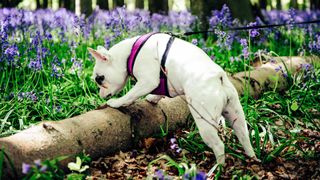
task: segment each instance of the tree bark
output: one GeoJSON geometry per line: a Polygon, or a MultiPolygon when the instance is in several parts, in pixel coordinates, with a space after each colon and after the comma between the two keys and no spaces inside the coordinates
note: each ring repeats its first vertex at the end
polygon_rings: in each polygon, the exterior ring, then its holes
{"type": "Polygon", "coordinates": [[[250,22],[256,20],[253,18],[255,18],[252,11],[252,6],[250,0],[226,0],[227,4],[231,10],[233,17],[240,19],[240,21],[245,21],[250,22]]]}
{"type": "Polygon", "coordinates": [[[123,7],[124,5],[124,0],[113,0],[113,8],[119,7],[123,7]]]}
{"type": "Polygon", "coordinates": [[[278,10],[282,10],[282,7],[281,0],[277,0],[276,3],[277,1],[276,6],[277,11],[278,10]]]}
{"type": "Polygon", "coordinates": [[[291,0],[290,3],[290,7],[296,9],[298,9],[299,8],[297,0],[291,0]]]}
{"type": "MultiPolygon", "coordinates": [[[[85,114],[59,121],[44,121],[37,125],[11,136],[0,139],[0,145],[11,158],[17,173],[20,178],[21,174],[21,168],[22,162],[31,163],[37,159],[50,159],[61,156],[68,155],[75,155],[81,153],[84,149],[93,159],[121,150],[125,150],[130,148],[136,144],[140,139],[160,133],[160,125],[164,128],[168,127],[170,131],[178,128],[186,124],[189,112],[183,96],[174,98],[166,98],[162,100],[156,105],[149,103],[144,100],[139,100],[130,106],[117,109],[108,108],[90,111],[85,114]]],[[[274,90],[275,86],[278,91],[285,90],[288,86],[286,78],[282,76],[281,72],[276,72],[275,69],[280,66],[285,70],[283,63],[267,63],[250,72],[250,78],[247,73],[241,72],[228,77],[229,78],[241,96],[244,92],[246,83],[250,87],[250,96],[258,97],[268,90],[274,90]],[[276,83],[275,77],[279,77],[276,83]]],[[[298,72],[301,68],[301,64],[313,62],[320,62],[320,57],[276,57],[275,60],[279,62],[284,61],[288,69],[293,73],[298,72]]],[[[15,179],[19,178],[14,176],[7,159],[5,159],[3,167],[4,177],[15,179]]],[[[67,162],[71,159],[68,159],[62,162],[62,166],[66,168],[67,162]]]]}
{"type": "Polygon", "coordinates": [[[144,9],[144,0],[135,0],[135,8],[138,9],[144,9]]]}
{"type": "Polygon", "coordinates": [[[265,0],[259,0],[259,4],[261,9],[267,9],[267,1],[265,0]]]}
{"type": "MultiPolygon", "coordinates": [[[[190,2],[191,12],[199,17],[200,25],[199,29],[202,30],[207,30],[209,26],[208,22],[208,18],[212,15],[211,11],[214,10],[221,10],[224,4],[226,4],[230,9],[231,13],[234,18],[237,18],[242,21],[245,21],[249,22],[254,21],[254,14],[252,6],[250,2],[250,0],[218,0],[220,1],[212,0],[190,0],[190,2]]],[[[255,11],[259,11],[260,13],[260,9],[255,9],[255,11]]]]}
{"type": "Polygon", "coordinates": [[[64,3],[65,1],[64,7],[68,10],[73,11],[71,12],[75,12],[75,0],[65,0],[64,3]]]}
{"type": "Polygon", "coordinates": [[[163,1],[155,0],[148,0],[149,4],[148,5],[149,10],[152,14],[155,13],[164,14],[168,14],[169,7],[168,2],[168,0],[161,0],[163,1]]]}
{"type": "Polygon", "coordinates": [[[42,8],[44,9],[48,8],[48,0],[43,0],[43,3],[42,8]]]}
{"type": "Polygon", "coordinates": [[[310,4],[311,10],[319,10],[320,8],[320,0],[310,0],[310,4]]]}
{"type": "Polygon", "coordinates": [[[75,7],[80,9],[75,12],[77,12],[81,14],[85,14],[86,17],[90,15],[91,15],[92,11],[92,0],[76,0],[79,1],[75,4],[78,4],[78,7],[75,7]]]}
{"type": "Polygon", "coordinates": [[[98,5],[100,9],[107,10],[109,10],[109,7],[108,0],[97,0],[97,5],[98,5]]]}
{"type": "Polygon", "coordinates": [[[40,9],[41,7],[41,5],[40,0],[36,0],[36,9],[40,9]]]}
{"type": "MultiPolygon", "coordinates": [[[[198,21],[199,27],[196,28],[200,29],[198,30],[205,31],[209,29],[209,23],[208,18],[212,15],[211,12],[213,10],[221,10],[223,4],[218,4],[213,0],[190,0],[190,6],[192,14],[196,15],[198,17],[198,21]]],[[[206,39],[207,38],[207,34],[204,34],[204,38],[206,39]]]]}

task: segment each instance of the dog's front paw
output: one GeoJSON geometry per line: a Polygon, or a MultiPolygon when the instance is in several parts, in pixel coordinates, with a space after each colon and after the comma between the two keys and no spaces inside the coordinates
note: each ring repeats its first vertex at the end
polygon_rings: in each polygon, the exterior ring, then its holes
{"type": "Polygon", "coordinates": [[[109,106],[114,108],[118,108],[123,105],[122,104],[118,99],[117,99],[110,99],[105,103],[109,106]]]}
{"type": "Polygon", "coordinates": [[[158,95],[156,95],[150,94],[146,96],[146,100],[151,103],[156,104],[160,101],[159,100],[164,96],[158,95]]]}

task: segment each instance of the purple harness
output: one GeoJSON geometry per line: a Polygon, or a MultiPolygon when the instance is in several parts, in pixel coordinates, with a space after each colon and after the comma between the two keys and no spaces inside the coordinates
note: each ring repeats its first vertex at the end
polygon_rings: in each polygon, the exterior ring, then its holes
{"type": "MultiPolygon", "coordinates": [[[[167,46],[161,60],[160,79],[160,83],[158,87],[151,92],[151,94],[162,95],[168,96],[170,97],[168,89],[167,81],[167,77],[165,73],[163,72],[165,69],[165,64],[169,50],[174,39],[174,38],[175,37],[171,36],[167,44],[167,46]]],[[[148,33],[138,38],[133,45],[131,52],[128,58],[127,65],[127,70],[129,75],[133,77],[134,77],[133,73],[133,69],[136,58],[139,52],[145,43],[152,35],[156,34],[158,33],[148,33]]]]}

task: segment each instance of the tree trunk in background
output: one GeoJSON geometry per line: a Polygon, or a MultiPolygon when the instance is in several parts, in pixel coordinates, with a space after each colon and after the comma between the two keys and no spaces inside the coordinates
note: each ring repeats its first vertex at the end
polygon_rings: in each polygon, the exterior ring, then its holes
{"type": "Polygon", "coordinates": [[[282,7],[281,0],[277,0],[276,3],[277,1],[276,6],[277,11],[278,10],[282,10],[282,7]]]}
{"type": "Polygon", "coordinates": [[[123,7],[124,5],[124,0],[113,0],[113,8],[119,7],[123,7]]]}
{"type": "Polygon", "coordinates": [[[61,8],[66,7],[64,5],[64,1],[63,0],[59,0],[58,3],[58,7],[61,8]]]}
{"type": "Polygon", "coordinates": [[[303,0],[302,9],[302,10],[306,10],[307,8],[307,1],[305,0],[303,0]]]}
{"type": "Polygon", "coordinates": [[[48,0],[48,6],[46,7],[51,8],[52,8],[52,0],[48,0]]]}
{"type": "Polygon", "coordinates": [[[272,1],[274,0],[267,0],[267,8],[268,6],[272,9],[274,9],[273,4],[272,6],[272,1]]]}
{"type": "Polygon", "coordinates": [[[0,7],[15,7],[23,0],[1,0],[0,5],[3,5],[0,7]]]}
{"type": "Polygon", "coordinates": [[[78,0],[80,1],[80,5],[79,9],[80,7],[80,12],[81,14],[85,14],[86,17],[90,15],[91,15],[92,11],[92,0],[78,0]]]}
{"type": "Polygon", "coordinates": [[[97,5],[98,5],[100,9],[107,10],[109,10],[109,7],[108,0],[97,0],[97,5]]]}
{"type": "Polygon", "coordinates": [[[135,8],[140,9],[144,9],[144,0],[135,0],[135,8]]]}
{"type": "Polygon", "coordinates": [[[168,4],[168,0],[148,0],[149,4],[148,5],[149,10],[152,14],[155,13],[164,14],[168,14],[169,7],[168,4]]]}
{"type": "Polygon", "coordinates": [[[252,6],[250,0],[226,0],[227,3],[226,3],[229,7],[232,13],[233,17],[240,19],[241,21],[245,21],[250,22],[255,20],[255,18],[252,10],[252,6]]]}
{"type": "Polygon", "coordinates": [[[310,0],[310,6],[311,10],[319,10],[320,8],[320,0],[310,0]]]}
{"type": "Polygon", "coordinates": [[[64,8],[70,11],[75,12],[75,0],[59,0],[59,8],[64,8]]]}
{"type": "Polygon", "coordinates": [[[41,7],[40,0],[36,0],[36,9],[40,9],[41,7]]]}
{"type": "Polygon", "coordinates": [[[259,0],[259,4],[261,9],[267,9],[267,1],[265,0],[259,0]]]}
{"type": "Polygon", "coordinates": [[[66,9],[71,11],[74,12],[75,12],[75,0],[65,0],[65,7],[66,9]]]}
{"type": "MultiPolygon", "coordinates": [[[[212,15],[211,12],[213,10],[221,10],[221,9],[225,3],[228,7],[229,7],[233,17],[236,18],[240,19],[242,21],[248,21],[246,22],[254,21],[254,15],[253,9],[250,0],[218,0],[220,1],[214,0],[190,0],[190,3],[191,11],[193,14],[198,16],[201,24],[199,29],[202,30],[207,30],[208,28],[208,20],[206,19],[212,15]]],[[[260,9],[254,9],[256,10],[260,12],[260,9]]],[[[255,14],[259,14],[260,13],[255,13],[255,14]]]]}
{"type": "MultiPolygon", "coordinates": [[[[198,29],[202,31],[205,31],[209,29],[209,25],[208,18],[212,15],[211,11],[215,9],[218,10],[220,10],[223,4],[224,3],[216,4],[218,3],[214,0],[190,0],[190,7],[192,14],[196,15],[198,17],[199,25],[198,29]]],[[[208,34],[204,34],[204,38],[206,38],[208,34]]]]}
{"type": "Polygon", "coordinates": [[[290,4],[290,8],[299,9],[299,8],[297,0],[291,0],[289,6],[290,4]]]}
{"type": "Polygon", "coordinates": [[[47,7],[48,9],[48,0],[43,0],[42,8],[46,9],[47,7]]]}

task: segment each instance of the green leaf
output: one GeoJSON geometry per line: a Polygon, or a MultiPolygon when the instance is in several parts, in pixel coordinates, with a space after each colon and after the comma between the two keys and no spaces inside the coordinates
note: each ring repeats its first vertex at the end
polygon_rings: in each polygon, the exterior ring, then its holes
{"type": "Polygon", "coordinates": [[[89,167],[90,166],[86,165],[84,166],[77,172],[81,173],[87,170],[89,167]]]}
{"type": "Polygon", "coordinates": [[[72,162],[68,163],[68,168],[72,171],[78,171],[78,173],[81,169],[81,159],[78,157],[76,157],[76,163],[72,162]]]}
{"type": "Polygon", "coordinates": [[[297,102],[295,101],[294,101],[291,106],[291,110],[294,111],[298,110],[298,106],[299,107],[297,102]]]}

